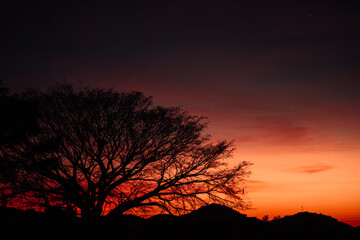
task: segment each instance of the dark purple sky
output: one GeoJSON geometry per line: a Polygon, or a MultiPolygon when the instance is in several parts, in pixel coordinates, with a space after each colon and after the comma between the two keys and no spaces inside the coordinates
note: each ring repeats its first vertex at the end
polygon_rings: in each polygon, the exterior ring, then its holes
{"type": "Polygon", "coordinates": [[[360,163],[360,1],[291,1],[200,1],[134,1],[109,2],[103,1],[35,1],[9,1],[0,5],[1,52],[0,57],[0,81],[12,91],[21,90],[28,87],[45,88],[66,80],[73,83],[81,82],[90,86],[113,87],[120,91],[133,89],[142,91],[147,95],[153,95],[155,102],[166,105],[182,105],[192,113],[206,116],[210,119],[209,132],[216,138],[235,139],[238,148],[232,161],[249,160],[254,163],[252,176],[249,182],[249,197],[257,210],[253,214],[259,216],[266,214],[275,215],[291,214],[305,204],[305,210],[327,213],[353,224],[360,225],[360,177],[358,173],[360,163]]]}
{"type": "Polygon", "coordinates": [[[73,1],[10,1],[10,6],[1,6],[1,41],[2,45],[0,79],[11,88],[50,85],[65,78],[71,81],[96,82],[100,81],[111,82],[119,86],[135,82],[141,87],[150,81],[160,87],[186,88],[190,85],[195,89],[199,90],[206,86],[220,91],[239,88],[243,88],[243,84],[252,89],[272,88],[286,85],[290,87],[309,85],[342,98],[356,97],[359,87],[360,43],[360,5],[354,1],[293,1],[120,1],[116,4],[107,4],[102,1],[90,1],[86,4],[73,1]]]}

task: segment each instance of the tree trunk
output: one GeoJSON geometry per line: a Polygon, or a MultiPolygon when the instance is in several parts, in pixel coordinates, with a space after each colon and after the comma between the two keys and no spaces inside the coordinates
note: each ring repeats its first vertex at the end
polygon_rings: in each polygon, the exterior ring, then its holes
{"type": "Polygon", "coordinates": [[[102,212],[102,209],[98,207],[94,207],[92,208],[82,208],[81,211],[81,218],[87,219],[89,218],[93,218],[100,217],[102,212]]]}

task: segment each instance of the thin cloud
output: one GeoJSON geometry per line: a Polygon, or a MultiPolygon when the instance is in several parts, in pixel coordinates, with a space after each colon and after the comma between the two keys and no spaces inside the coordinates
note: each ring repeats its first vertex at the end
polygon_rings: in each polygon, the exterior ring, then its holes
{"type": "Polygon", "coordinates": [[[259,180],[248,180],[247,183],[247,190],[250,192],[255,192],[262,191],[267,188],[269,187],[268,184],[263,181],[259,180]]]}
{"type": "Polygon", "coordinates": [[[319,163],[317,164],[309,165],[305,166],[301,166],[289,169],[289,171],[294,172],[310,174],[326,171],[334,168],[333,166],[319,163]]]}

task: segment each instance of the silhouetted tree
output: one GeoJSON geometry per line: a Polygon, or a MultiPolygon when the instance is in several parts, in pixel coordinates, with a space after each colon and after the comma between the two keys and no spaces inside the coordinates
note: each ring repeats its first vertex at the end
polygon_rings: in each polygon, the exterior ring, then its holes
{"type": "Polygon", "coordinates": [[[160,209],[172,214],[185,213],[201,205],[212,203],[219,203],[232,207],[244,207],[242,182],[247,175],[248,162],[243,162],[233,167],[228,167],[224,160],[231,155],[233,148],[232,142],[224,141],[214,144],[209,136],[204,133],[207,124],[204,118],[191,115],[178,107],[168,107],[154,106],[151,99],[138,92],[120,93],[113,90],[83,88],[76,90],[71,86],[63,85],[45,92],[33,91],[25,97],[38,105],[38,114],[39,134],[27,136],[26,140],[1,146],[0,155],[11,163],[16,172],[16,180],[12,186],[26,199],[32,204],[46,206],[53,205],[80,209],[82,217],[97,216],[104,214],[120,214],[132,210],[153,211],[160,209]]]}
{"type": "Polygon", "coordinates": [[[6,156],[9,152],[4,150],[10,145],[19,143],[25,140],[29,137],[36,134],[39,130],[37,122],[37,116],[36,105],[31,101],[20,95],[10,95],[8,89],[2,86],[0,81],[0,186],[1,206],[7,206],[7,200],[11,195],[15,195],[19,192],[13,190],[17,189],[9,186],[16,183],[15,178],[16,176],[14,166],[6,156]]]}
{"type": "Polygon", "coordinates": [[[269,215],[264,215],[261,220],[265,222],[269,222],[269,215]]]}

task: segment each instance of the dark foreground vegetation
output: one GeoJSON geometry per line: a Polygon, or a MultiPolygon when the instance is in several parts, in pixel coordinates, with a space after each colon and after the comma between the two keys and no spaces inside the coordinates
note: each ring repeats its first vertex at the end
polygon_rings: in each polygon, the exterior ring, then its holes
{"type": "Polygon", "coordinates": [[[122,239],[245,239],[352,239],[356,240],[360,239],[360,230],[328,216],[314,213],[304,212],[267,222],[254,218],[248,217],[224,206],[212,204],[182,216],[158,215],[145,219],[131,215],[123,215],[89,219],[85,220],[56,212],[46,214],[32,211],[24,211],[16,209],[6,208],[1,208],[1,233],[2,239],[122,239]]]}
{"type": "Polygon", "coordinates": [[[103,209],[111,209],[110,215],[116,216],[131,211],[139,215],[140,212],[160,212],[165,211],[170,214],[189,213],[205,203],[219,203],[231,207],[247,207],[243,200],[245,179],[250,173],[247,168],[252,164],[245,161],[239,162],[230,167],[227,160],[234,150],[233,141],[213,142],[206,132],[207,123],[204,117],[192,115],[179,107],[164,107],[153,104],[152,99],[139,92],[118,92],[114,90],[84,87],[80,88],[61,84],[47,91],[29,90],[19,95],[9,95],[7,89],[0,86],[0,206],[9,206],[13,203],[21,209],[21,204],[37,209],[41,208],[50,209],[56,206],[81,212],[81,218],[95,218],[103,215],[103,209]]]}

